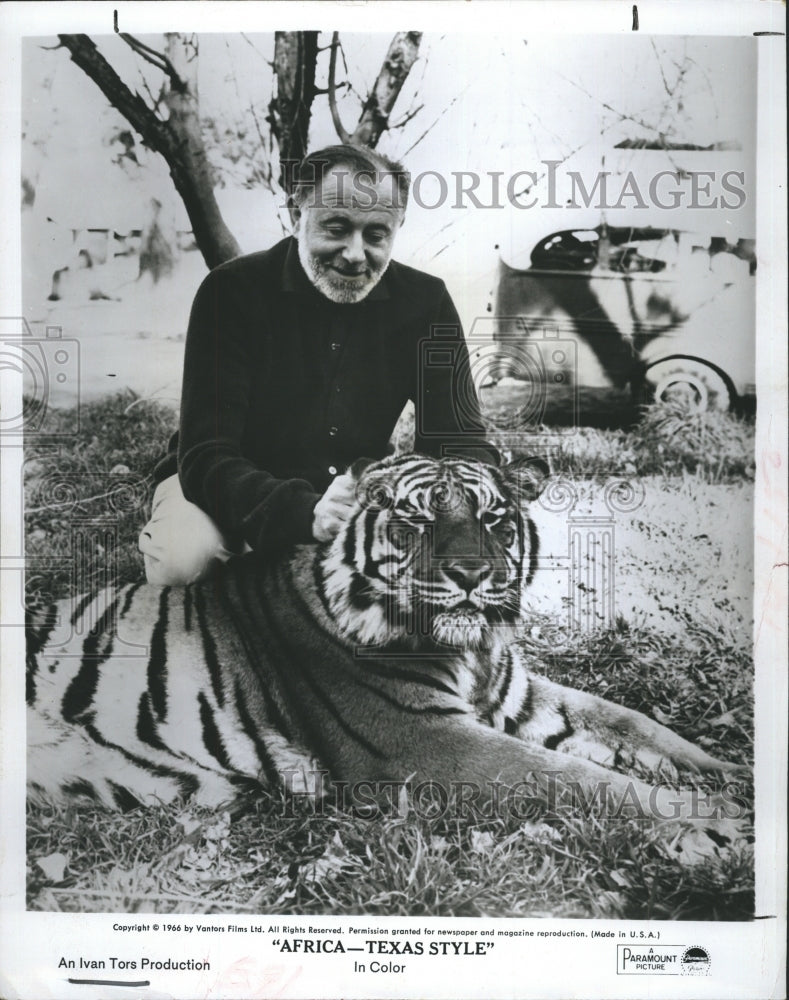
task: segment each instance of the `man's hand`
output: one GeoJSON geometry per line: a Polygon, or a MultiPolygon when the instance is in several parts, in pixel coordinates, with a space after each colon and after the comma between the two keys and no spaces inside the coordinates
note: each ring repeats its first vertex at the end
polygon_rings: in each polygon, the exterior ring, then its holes
{"type": "Polygon", "coordinates": [[[344,474],[336,477],[315,506],[312,527],[313,537],[320,542],[330,541],[336,535],[342,526],[348,519],[354,503],[356,480],[350,474],[344,474]]]}

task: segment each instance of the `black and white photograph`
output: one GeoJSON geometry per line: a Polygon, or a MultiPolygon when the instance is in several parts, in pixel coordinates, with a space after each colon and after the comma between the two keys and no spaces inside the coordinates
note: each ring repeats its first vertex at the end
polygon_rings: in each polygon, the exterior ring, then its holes
{"type": "Polygon", "coordinates": [[[780,998],[785,967],[786,593],[786,290],[784,10],[780,4],[599,4],[455,4],[12,4],[1,10],[6,97],[1,371],[3,803],[1,995],[11,997],[525,996],[780,998]]]}

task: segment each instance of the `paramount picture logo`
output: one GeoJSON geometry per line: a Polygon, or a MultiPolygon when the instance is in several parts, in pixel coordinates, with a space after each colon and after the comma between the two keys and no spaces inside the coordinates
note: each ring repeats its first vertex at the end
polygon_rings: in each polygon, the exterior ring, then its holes
{"type": "Polygon", "coordinates": [[[700,946],[693,946],[686,949],[683,953],[681,960],[681,967],[683,974],[700,975],[709,975],[710,967],[710,957],[708,951],[704,948],[700,946]]]}
{"type": "Polygon", "coordinates": [[[655,946],[633,945],[617,945],[617,975],[710,975],[710,956],[706,948],[699,946],[679,946],[665,945],[655,946]]]}

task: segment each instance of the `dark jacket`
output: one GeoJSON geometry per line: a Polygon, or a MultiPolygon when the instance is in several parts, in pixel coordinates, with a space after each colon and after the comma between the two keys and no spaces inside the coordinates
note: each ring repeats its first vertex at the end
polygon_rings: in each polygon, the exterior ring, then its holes
{"type": "Polygon", "coordinates": [[[209,514],[234,545],[246,541],[255,551],[270,551],[310,539],[314,505],[333,479],[358,457],[382,458],[388,451],[388,439],[407,399],[416,402],[416,451],[437,456],[446,448],[491,459],[477,448],[482,443],[477,399],[468,377],[468,356],[456,310],[442,281],[392,261],[380,282],[361,303],[334,304],[315,289],[299,264],[295,240],[288,238],[267,251],[237,258],[212,270],[199,288],[192,309],[186,343],[179,435],[171,442],[171,455],[156,468],[158,481],[175,472],[173,453],[177,446],[177,467],[185,496],[209,514]]]}

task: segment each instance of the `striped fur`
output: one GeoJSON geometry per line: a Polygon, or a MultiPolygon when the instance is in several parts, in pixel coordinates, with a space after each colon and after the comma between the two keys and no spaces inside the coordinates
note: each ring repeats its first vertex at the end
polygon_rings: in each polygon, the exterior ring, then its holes
{"type": "MultiPolygon", "coordinates": [[[[117,808],[193,795],[200,802],[219,806],[250,786],[322,793],[316,773],[340,782],[417,780],[519,783],[526,774],[559,772],[585,786],[620,780],[610,769],[624,761],[654,766],[666,760],[707,770],[729,767],[644,716],[531,674],[514,639],[524,593],[534,572],[537,540],[526,507],[540,492],[546,469],[536,464],[496,469],[466,461],[406,456],[372,465],[358,475],[357,502],[344,530],[327,546],[304,546],[272,565],[261,565],[252,555],[230,562],[209,580],[181,589],[136,584],[51,607],[28,632],[29,786],[32,797],[92,797],[117,808]]],[[[645,801],[652,789],[638,785],[645,801]]]]}

